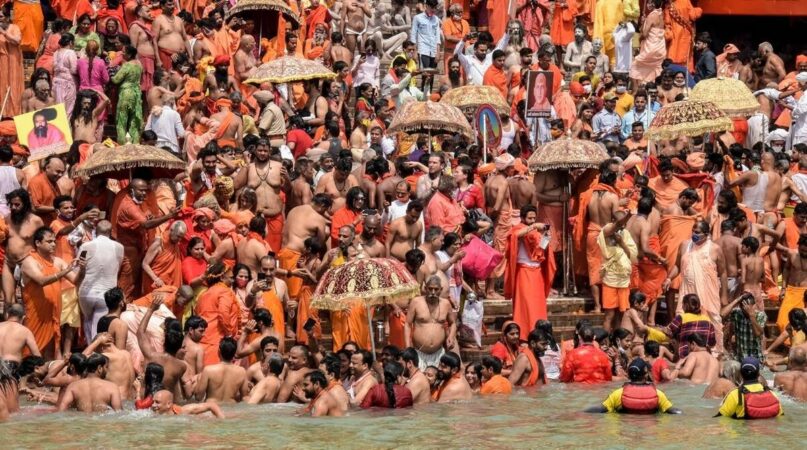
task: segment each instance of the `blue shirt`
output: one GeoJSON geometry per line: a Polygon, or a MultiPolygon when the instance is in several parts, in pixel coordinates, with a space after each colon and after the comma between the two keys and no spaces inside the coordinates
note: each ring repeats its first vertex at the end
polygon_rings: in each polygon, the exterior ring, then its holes
{"type": "Polygon", "coordinates": [[[410,34],[410,39],[417,44],[417,49],[419,54],[432,57],[437,57],[437,48],[440,42],[441,34],[441,23],[436,14],[429,17],[425,12],[416,15],[412,21],[412,26],[410,34]]]}
{"type": "Polygon", "coordinates": [[[592,126],[594,134],[596,135],[602,131],[608,130],[603,136],[595,140],[604,141],[611,141],[619,143],[620,141],[620,133],[622,122],[620,116],[615,112],[610,112],[605,109],[603,109],[592,118],[592,126]],[[616,132],[610,132],[611,128],[616,128],[616,132]]]}
{"type": "Polygon", "coordinates": [[[654,114],[658,112],[661,108],[662,106],[660,102],[656,101],[653,101],[649,103],[648,107],[654,114]]]}
{"type": "Polygon", "coordinates": [[[632,132],[632,126],[634,122],[641,122],[644,126],[645,131],[648,129],[655,115],[656,114],[646,108],[642,113],[637,113],[634,107],[622,117],[621,135],[623,140],[629,138],[632,132]]]}

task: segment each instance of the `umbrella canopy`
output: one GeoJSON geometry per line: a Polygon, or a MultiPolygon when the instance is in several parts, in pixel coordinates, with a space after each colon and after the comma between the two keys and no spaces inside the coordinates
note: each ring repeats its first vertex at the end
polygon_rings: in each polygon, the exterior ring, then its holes
{"type": "Polygon", "coordinates": [[[471,126],[466,118],[458,108],[447,103],[426,101],[426,102],[411,101],[404,104],[394,117],[388,129],[389,133],[402,132],[412,134],[420,133],[424,134],[429,133],[437,134],[442,133],[459,133],[473,141],[474,136],[471,126]]]}
{"type": "Polygon", "coordinates": [[[528,160],[528,168],[533,171],[542,171],[560,169],[595,168],[603,161],[609,157],[604,148],[600,145],[592,141],[571,138],[568,134],[566,137],[550,142],[535,150],[528,160]]]}
{"type": "Polygon", "coordinates": [[[280,83],[326,78],[333,78],[337,75],[325,66],[318,62],[311,60],[294,56],[284,56],[261,65],[257,68],[252,77],[244,81],[245,83],[260,84],[265,82],[280,83]]]}
{"type": "Polygon", "coordinates": [[[713,103],[689,100],[670,103],[662,107],[652,121],[645,135],[649,139],[674,139],[681,136],[698,136],[706,133],[730,131],[733,127],[731,119],[713,103]]]}
{"type": "MultiPolygon", "coordinates": [[[[287,4],[280,0],[239,0],[232,8],[228,10],[225,17],[228,21],[232,16],[244,13],[250,13],[254,11],[273,11],[284,14],[289,19],[299,26],[301,20],[298,16],[287,4]]],[[[254,14],[253,17],[256,16],[260,16],[260,14],[254,14]]]]}
{"type": "Polygon", "coordinates": [[[466,114],[474,114],[479,106],[487,104],[493,106],[497,113],[502,114],[510,115],[510,107],[497,89],[491,86],[481,86],[468,85],[448,90],[440,101],[457,107],[466,114]]]}
{"type": "Polygon", "coordinates": [[[712,102],[722,111],[729,116],[743,116],[750,115],[757,111],[760,107],[759,103],[750,90],[744,82],[733,78],[726,78],[720,77],[700,81],[694,86],[689,97],[689,101],[699,101],[712,102]]]}
{"type": "Polygon", "coordinates": [[[361,300],[368,306],[386,304],[400,299],[409,298],[419,295],[420,291],[418,283],[398,260],[383,258],[369,258],[362,255],[341,266],[329,269],[323,276],[314,292],[311,306],[316,309],[337,310],[344,310],[349,308],[352,301],[361,300]]]}
{"type": "Polygon", "coordinates": [[[154,178],[172,178],[187,169],[187,163],[168,151],[152,146],[133,144],[128,144],[112,148],[102,145],[95,145],[93,154],[76,170],[76,176],[85,177],[100,175],[115,179],[128,179],[133,169],[148,168],[154,178]]]}

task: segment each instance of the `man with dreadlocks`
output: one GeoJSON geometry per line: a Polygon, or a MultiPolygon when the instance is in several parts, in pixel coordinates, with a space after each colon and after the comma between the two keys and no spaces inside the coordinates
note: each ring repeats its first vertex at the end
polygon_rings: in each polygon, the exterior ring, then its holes
{"type": "Polygon", "coordinates": [[[70,119],[71,127],[73,131],[73,139],[77,141],[84,141],[92,145],[100,139],[97,138],[101,135],[99,125],[100,118],[109,102],[108,97],[99,91],[87,89],[78,92],[77,100],[70,119]]]}

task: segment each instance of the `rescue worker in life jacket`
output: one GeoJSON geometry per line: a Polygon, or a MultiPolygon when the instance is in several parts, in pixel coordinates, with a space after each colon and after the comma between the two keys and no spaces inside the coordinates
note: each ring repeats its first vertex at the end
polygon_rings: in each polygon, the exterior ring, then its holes
{"type": "Polygon", "coordinates": [[[736,419],[767,419],[774,418],[783,414],[781,403],[777,396],[769,389],[767,385],[760,382],[759,376],[760,364],[759,360],[753,357],[745,357],[741,363],[741,374],[743,381],[740,387],[735,389],[728,393],[720,407],[719,412],[715,417],[720,416],[730,417],[736,419]]]}
{"type": "Polygon", "coordinates": [[[602,413],[613,412],[628,414],[654,414],[659,412],[671,414],[682,414],[681,410],[673,407],[670,401],[663,392],[657,389],[650,379],[649,374],[650,367],[642,358],[636,358],[629,365],[627,370],[630,381],[611,393],[601,406],[589,408],[586,412],[602,413]]]}

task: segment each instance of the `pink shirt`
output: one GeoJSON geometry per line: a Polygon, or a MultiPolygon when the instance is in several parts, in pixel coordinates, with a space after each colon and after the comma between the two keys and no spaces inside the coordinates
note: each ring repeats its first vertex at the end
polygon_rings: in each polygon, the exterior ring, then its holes
{"type": "Polygon", "coordinates": [[[425,224],[427,228],[433,225],[441,228],[445,232],[456,232],[465,220],[465,216],[461,208],[455,201],[439,192],[436,192],[433,196],[424,212],[425,224]]]}

